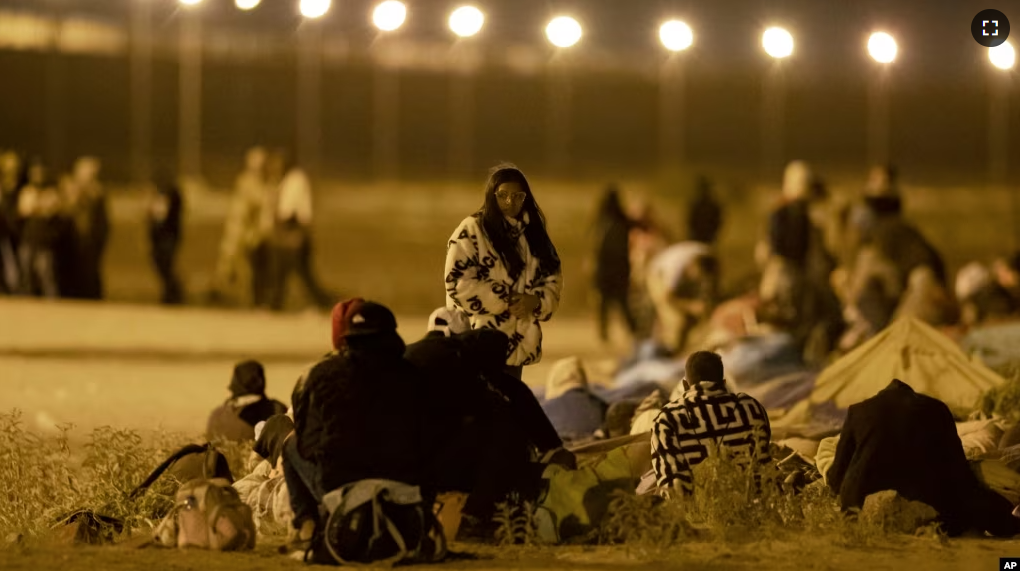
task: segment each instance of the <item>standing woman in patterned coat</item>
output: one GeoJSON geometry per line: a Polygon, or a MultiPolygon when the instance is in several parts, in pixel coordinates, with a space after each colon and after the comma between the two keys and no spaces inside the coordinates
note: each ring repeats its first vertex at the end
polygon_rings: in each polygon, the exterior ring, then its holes
{"type": "Polygon", "coordinates": [[[510,340],[507,350],[507,372],[520,380],[523,367],[540,362],[542,354],[542,336],[541,323],[549,320],[558,308],[562,286],[561,263],[556,250],[547,232],[544,215],[537,204],[524,174],[513,165],[501,165],[493,169],[486,185],[484,202],[480,210],[462,221],[448,242],[445,272],[447,307],[466,313],[473,329],[490,328],[505,332],[510,340]]]}

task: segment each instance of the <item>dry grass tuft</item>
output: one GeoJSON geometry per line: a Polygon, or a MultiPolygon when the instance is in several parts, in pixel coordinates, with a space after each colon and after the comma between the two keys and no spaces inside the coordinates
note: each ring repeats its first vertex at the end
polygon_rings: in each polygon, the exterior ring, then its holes
{"type": "MultiPolygon", "coordinates": [[[[55,436],[42,436],[27,429],[18,410],[0,414],[0,488],[5,496],[0,504],[0,537],[19,536],[35,539],[45,535],[62,515],[75,510],[84,509],[123,520],[126,534],[139,529],[151,529],[172,506],[173,494],[179,484],[169,475],[160,478],[147,493],[135,499],[128,497],[153,469],[180,447],[195,440],[181,434],[158,432],[145,437],[137,431],[103,427],[92,430],[81,450],[73,451],[69,445],[72,426],[63,424],[55,436]]],[[[218,443],[218,447],[227,457],[233,474],[239,478],[248,472],[246,465],[251,445],[218,443]]]]}

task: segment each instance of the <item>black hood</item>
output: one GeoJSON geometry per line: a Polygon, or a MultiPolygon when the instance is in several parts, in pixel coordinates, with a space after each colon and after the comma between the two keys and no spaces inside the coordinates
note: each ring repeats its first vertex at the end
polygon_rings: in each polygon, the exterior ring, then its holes
{"type": "Polygon", "coordinates": [[[264,369],[261,363],[253,360],[249,360],[240,363],[235,366],[229,389],[234,397],[249,395],[264,395],[266,386],[264,369]]]}
{"type": "Polygon", "coordinates": [[[502,332],[494,329],[477,329],[452,336],[462,341],[464,351],[464,357],[481,370],[486,370],[503,367],[506,363],[509,344],[509,337],[502,332]]]}

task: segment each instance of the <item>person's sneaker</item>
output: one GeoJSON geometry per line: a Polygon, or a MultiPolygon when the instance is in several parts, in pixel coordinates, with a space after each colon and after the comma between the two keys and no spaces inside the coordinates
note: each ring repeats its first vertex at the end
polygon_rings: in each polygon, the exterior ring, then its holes
{"type": "Polygon", "coordinates": [[[303,560],[306,554],[312,547],[312,541],[315,533],[316,523],[313,519],[306,519],[299,529],[291,528],[288,533],[288,539],[287,543],[279,548],[279,552],[295,559],[303,560]]]}

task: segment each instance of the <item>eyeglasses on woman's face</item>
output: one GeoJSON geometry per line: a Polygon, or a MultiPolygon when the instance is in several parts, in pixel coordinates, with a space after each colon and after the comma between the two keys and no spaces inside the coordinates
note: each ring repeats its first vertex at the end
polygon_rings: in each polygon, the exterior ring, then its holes
{"type": "Polygon", "coordinates": [[[523,202],[527,196],[525,192],[519,191],[510,192],[505,190],[500,190],[495,193],[496,199],[503,203],[510,204],[523,202]]]}

